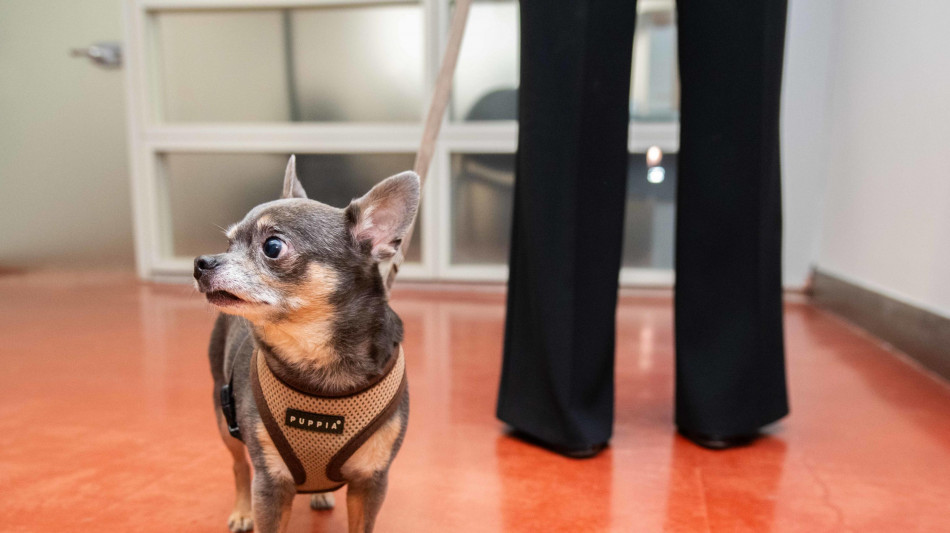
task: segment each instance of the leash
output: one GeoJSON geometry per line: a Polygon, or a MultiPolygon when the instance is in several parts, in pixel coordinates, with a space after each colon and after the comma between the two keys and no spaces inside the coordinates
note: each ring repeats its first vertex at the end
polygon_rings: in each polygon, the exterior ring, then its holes
{"type": "MultiPolygon", "coordinates": [[[[450,27],[447,44],[435,85],[419,149],[416,156],[413,170],[419,175],[421,189],[423,189],[434,152],[435,143],[439,134],[451,91],[454,74],[472,0],[456,0],[455,11],[450,27]]],[[[418,212],[412,222],[396,254],[392,259],[386,277],[386,291],[390,290],[411,243],[418,212]]]]}
{"type": "MultiPolygon", "coordinates": [[[[451,92],[453,79],[472,0],[456,0],[455,11],[450,26],[446,48],[435,84],[419,148],[415,160],[413,170],[420,176],[420,189],[423,189],[434,152],[434,147],[440,131],[451,92]]],[[[227,368],[225,374],[227,380],[220,389],[220,402],[229,433],[235,438],[243,440],[236,418],[236,407],[233,395],[233,368],[227,368]]],[[[383,267],[382,272],[386,272],[385,285],[388,294],[400,267],[410,246],[418,213],[413,219],[399,249],[388,265],[388,273],[383,267]]],[[[242,342],[239,351],[248,340],[249,335],[242,342]]]]}

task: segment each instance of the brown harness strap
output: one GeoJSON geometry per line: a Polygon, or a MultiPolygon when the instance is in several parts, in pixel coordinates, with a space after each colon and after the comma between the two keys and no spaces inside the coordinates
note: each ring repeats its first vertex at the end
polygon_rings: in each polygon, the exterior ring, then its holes
{"type": "Polygon", "coordinates": [[[325,492],[338,489],[345,484],[341,471],[343,465],[396,411],[407,385],[403,350],[400,346],[379,378],[357,391],[341,394],[312,394],[282,380],[271,368],[266,355],[259,355],[259,350],[255,350],[251,363],[251,386],[260,415],[266,429],[292,476],[299,492],[325,492]]]}

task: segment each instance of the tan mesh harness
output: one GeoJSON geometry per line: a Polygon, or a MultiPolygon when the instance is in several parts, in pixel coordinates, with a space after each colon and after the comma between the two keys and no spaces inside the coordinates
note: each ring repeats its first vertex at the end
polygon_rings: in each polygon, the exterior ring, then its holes
{"type": "Polygon", "coordinates": [[[343,465],[355,451],[393,415],[406,388],[405,359],[401,346],[397,346],[398,353],[392,357],[380,377],[359,390],[337,395],[319,395],[304,391],[288,383],[275,374],[268,363],[266,355],[259,355],[260,350],[254,350],[251,362],[251,386],[260,415],[266,429],[293,477],[298,492],[326,492],[335,490],[346,484],[340,472],[343,465]]]}

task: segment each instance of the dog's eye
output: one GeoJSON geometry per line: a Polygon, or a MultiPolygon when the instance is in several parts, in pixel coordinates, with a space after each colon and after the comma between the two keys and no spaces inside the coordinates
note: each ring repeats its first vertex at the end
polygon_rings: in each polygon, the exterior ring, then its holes
{"type": "Polygon", "coordinates": [[[263,245],[263,252],[265,256],[274,259],[278,258],[286,248],[285,243],[280,239],[276,237],[271,237],[266,240],[263,245]]]}

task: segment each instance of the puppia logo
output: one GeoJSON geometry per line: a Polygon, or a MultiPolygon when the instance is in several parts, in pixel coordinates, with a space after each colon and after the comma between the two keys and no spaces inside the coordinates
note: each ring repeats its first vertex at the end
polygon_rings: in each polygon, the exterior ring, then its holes
{"type": "Polygon", "coordinates": [[[286,413],[285,424],[288,426],[311,431],[336,434],[342,434],[344,426],[344,417],[319,414],[291,409],[287,409],[286,413]]]}

